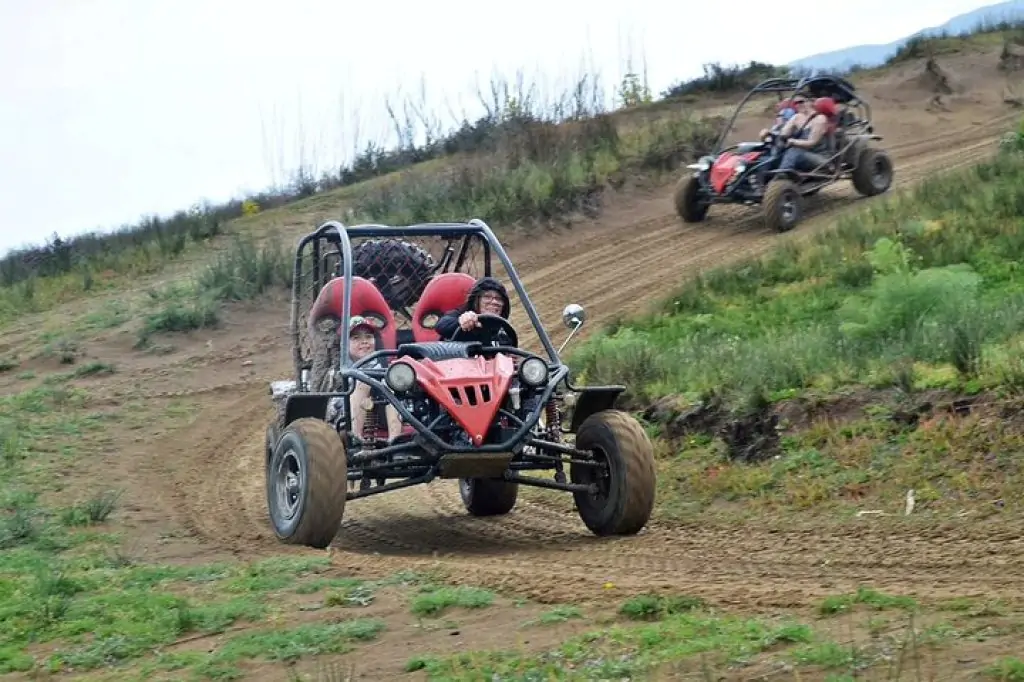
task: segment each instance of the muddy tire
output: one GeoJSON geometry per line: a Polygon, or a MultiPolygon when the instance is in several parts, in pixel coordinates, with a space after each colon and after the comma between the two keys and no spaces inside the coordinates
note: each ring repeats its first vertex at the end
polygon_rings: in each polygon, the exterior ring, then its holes
{"type": "Polygon", "coordinates": [[[269,425],[266,430],[265,439],[265,463],[269,469],[269,463],[273,455],[274,450],[280,435],[280,430],[276,422],[269,425]]]}
{"type": "Polygon", "coordinates": [[[468,513],[474,516],[492,516],[508,514],[517,503],[519,484],[502,480],[478,478],[464,478],[459,480],[459,489],[461,498],[468,513]]]}
{"type": "Polygon", "coordinates": [[[353,274],[373,281],[379,289],[392,310],[410,307],[417,301],[433,272],[435,265],[434,259],[428,251],[416,244],[401,239],[372,239],[359,243],[353,250],[353,274]]]}
{"type": "Polygon", "coordinates": [[[674,193],[674,203],[677,214],[687,223],[695,223],[703,221],[706,217],[710,205],[699,200],[700,188],[698,180],[691,175],[680,179],[676,186],[674,193]]]}
{"type": "Polygon", "coordinates": [[[299,544],[321,549],[328,546],[338,531],[345,508],[347,484],[347,471],[345,447],[338,433],[325,422],[314,418],[303,418],[291,423],[283,431],[271,455],[267,469],[267,501],[270,520],[278,539],[288,544],[299,544]]]}
{"type": "Polygon", "coordinates": [[[803,211],[803,199],[797,186],[793,181],[778,176],[768,184],[764,197],[762,207],[765,225],[769,229],[779,232],[784,232],[792,229],[802,219],[803,211]]]}
{"type": "Polygon", "coordinates": [[[894,174],[892,162],[887,153],[882,150],[873,148],[864,148],[859,154],[856,167],[852,174],[852,183],[857,192],[866,197],[879,195],[887,191],[891,186],[894,174]]]}
{"type": "Polygon", "coordinates": [[[647,523],[654,508],[656,492],[656,477],[652,443],[637,420],[625,412],[611,409],[602,411],[587,417],[579,427],[576,437],[576,447],[581,450],[591,450],[598,461],[608,464],[608,470],[574,464],[570,465],[570,481],[579,484],[597,483],[601,489],[596,495],[584,492],[573,493],[578,514],[584,523],[595,535],[601,536],[637,534],[647,523]]]}

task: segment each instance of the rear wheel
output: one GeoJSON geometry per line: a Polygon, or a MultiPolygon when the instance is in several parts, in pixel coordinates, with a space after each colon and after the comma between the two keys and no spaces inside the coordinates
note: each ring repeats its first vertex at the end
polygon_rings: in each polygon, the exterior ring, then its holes
{"type": "Polygon", "coordinates": [[[859,154],[857,165],[852,174],[852,182],[856,191],[864,196],[874,196],[886,192],[891,185],[893,178],[893,165],[887,153],[882,150],[871,148],[864,148],[859,154]]]}
{"type": "Polygon", "coordinates": [[[763,209],[765,225],[770,229],[780,232],[784,232],[793,228],[802,219],[803,207],[802,197],[796,184],[792,181],[778,176],[768,184],[763,201],[763,209]]]}
{"type": "Polygon", "coordinates": [[[267,473],[267,498],[269,515],[277,538],[289,544],[300,544],[318,548],[327,548],[337,532],[345,509],[347,482],[347,469],[345,447],[339,434],[324,421],[313,418],[303,418],[289,424],[278,438],[268,462],[267,473]]]}
{"type": "Polygon", "coordinates": [[[576,448],[593,452],[596,461],[604,466],[599,467],[570,464],[570,480],[577,484],[597,484],[597,493],[579,492],[573,493],[578,514],[588,528],[595,534],[600,536],[636,534],[647,524],[654,506],[656,491],[656,477],[652,443],[637,420],[628,414],[618,410],[605,410],[587,417],[579,427],[576,438],[576,448]]]}
{"type": "Polygon", "coordinates": [[[697,178],[691,175],[680,179],[676,187],[674,195],[674,201],[677,214],[687,223],[694,223],[703,221],[706,217],[709,205],[706,201],[702,200],[700,184],[697,178]]]}
{"type": "Polygon", "coordinates": [[[474,516],[491,516],[508,514],[515,505],[518,495],[518,483],[495,479],[475,478],[461,478],[459,482],[460,495],[467,511],[474,516]]]}

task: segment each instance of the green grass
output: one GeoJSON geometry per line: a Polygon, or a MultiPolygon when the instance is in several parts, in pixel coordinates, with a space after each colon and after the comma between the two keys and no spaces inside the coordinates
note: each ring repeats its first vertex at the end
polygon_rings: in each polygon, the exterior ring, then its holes
{"type": "Polygon", "coordinates": [[[290,289],[292,282],[292,256],[279,240],[271,239],[259,245],[249,237],[235,237],[231,247],[204,266],[189,279],[177,281],[162,288],[150,290],[147,309],[138,332],[138,347],[146,347],[155,333],[182,332],[216,326],[220,323],[222,306],[225,302],[251,300],[273,289],[281,291],[290,289]]]}
{"type": "Polygon", "coordinates": [[[660,666],[702,658],[713,667],[754,657],[774,647],[814,641],[814,633],[809,626],[788,620],[772,621],[719,614],[708,611],[688,611],[667,616],[647,625],[619,625],[586,633],[542,653],[533,655],[516,652],[469,652],[444,658],[415,657],[407,663],[406,670],[424,670],[429,680],[510,679],[581,680],[588,679],[635,679],[660,666]]]}
{"type": "Polygon", "coordinates": [[[476,609],[488,607],[494,602],[494,596],[492,592],[478,588],[461,586],[456,587],[429,585],[421,588],[421,592],[414,597],[409,608],[413,614],[422,617],[436,617],[453,608],[476,609]]]}
{"type": "Polygon", "coordinates": [[[278,558],[259,561],[192,566],[143,564],[122,548],[116,518],[124,490],[67,491],[53,471],[73,469],[80,455],[109,447],[105,429],[125,425],[117,412],[93,412],[87,391],[67,384],[67,380],[104,374],[108,367],[89,364],[30,390],[0,397],[0,673],[36,671],[87,671],[134,666],[141,670],[189,670],[189,675],[201,679],[235,678],[248,660],[289,661],[298,657],[342,652],[381,633],[383,624],[352,611],[369,605],[380,586],[416,583],[420,578],[410,574],[373,582],[331,577],[328,558],[278,558]],[[323,593],[319,608],[327,610],[315,623],[276,624],[272,619],[295,611],[289,599],[323,593]],[[204,651],[178,651],[174,645],[192,638],[222,633],[241,624],[249,627],[204,651]]]}
{"type": "MultiPolygon", "coordinates": [[[[618,621],[590,629],[558,644],[545,643],[536,650],[516,649],[463,652],[447,656],[413,656],[405,663],[406,672],[423,671],[430,680],[520,679],[525,680],[660,679],[713,679],[740,671],[757,680],[762,674],[773,679],[936,679],[944,656],[958,656],[956,648],[993,640],[996,649],[1012,646],[1022,629],[1020,619],[968,600],[923,606],[913,599],[861,587],[856,593],[831,596],[822,601],[818,615],[804,621],[793,616],[747,617],[710,608],[700,600],[688,596],[643,594],[623,602],[618,609],[618,621]]],[[[969,660],[987,675],[1009,679],[1019,672],[1019,660],[996,656],[978,661],[976,649],[969,660]]],[[[551,618],[546,624],[565,622],[565,618],[551,618]]],[[[565,607],[576,618],[580,610],[565,607]]]]}

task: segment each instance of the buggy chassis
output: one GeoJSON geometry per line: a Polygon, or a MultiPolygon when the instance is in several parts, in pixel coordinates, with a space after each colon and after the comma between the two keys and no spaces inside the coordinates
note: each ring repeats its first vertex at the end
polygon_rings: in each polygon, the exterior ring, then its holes
{"type": "Polygon", "coordinates": [[[738,105],[717,139],[712,151],[686,167],[694,171],[680,179],[674,197],[676,211],[686,223],[702,222],[712,204],[737,203],[762,206],[766,227],[779,231],[791,230],[802,218],[803,199],[840,180],[849,179],[861,195],[874,196],[889,190],[893,174],[892,162],[884,151],[870,146],[870,142],[883,139],[873,131],[871,106],[858,95],[855,88],[848,80],[834,75],[823,74],[801,78],[774,78],[763,81],[750,90],[738,105]],[[831,135],[830,153],[817,155],[819,164],[808,172],[775,169],[784,149],[785,139],[771,134],[759,142],[746,142],[722,147],[741,111],[752,98],[767,93],[778,94],[779,101],[800,94],[810,98],[829,97],[842,109],[831,135]]]}
{"type": "MultiPolygon", "coordinates": [[[[491,229],[479,218],[463,223],[429,223],[399,227],[371,224],[348,227],[330,220],[300,240],[296,248],[290,328],[296,373],[293,381],[271,383],[271,394],[282,403],[266,437],[266,481],[268,509],[276,535],[284,542],[325,548],[338,531],[347,501],[446,478],[458,478],[463,502],[470,514],[482,516],[507,514],[515,504],[519,484],[571,492],[583,523],[596,535],[636,534],[646,525],[653,508],[656,482],[651,442],[636,419],[614,407],[625,386],[574,386],[559,353],[585,322],[585,310],[575,303],[565,307],[562,318],[571,333],[556,350],[509,257],[491,229]],[[458,273],[472,240],[483,243],[485,276],[492,275],[492,257],[502,265],[543,347],[543,357],[511,345],[488,347],[473,342],[405,340],[377,350],[356,361],[350,360],[348,333],[341,333],[331,372],[330,390],[311,390],[309,358],[303,357],[301,326],[308,324],[300,306],[306,250],[312,250],[314,294],[319,302],[329,282],[342,288],[332,301],[344,331],[353,315],[353,288],[368,281],[354,274],[352,238],[395,240],[440,236],[450,239],[446,255],[431,274],[458,273]],[[367,384],[398,413],[409,433],[392,444],[353,438],[351,396],[358,381],[367,384]],[[568,427],[562,424],[567,390],[576,395],[568,427]],[[341,402],[336,419],[327,418],[332,401],[341,402]],[[527,476],[522,472],[552,470],[552,477],[527,476]],[[325,266],[332,259],[338,264],[332,275],[325,266]],[[575,444],[562,437],[575,433],[575,444]]],[[[481,315],[484,324],[508,325],[495,315],[481,315]]]]}

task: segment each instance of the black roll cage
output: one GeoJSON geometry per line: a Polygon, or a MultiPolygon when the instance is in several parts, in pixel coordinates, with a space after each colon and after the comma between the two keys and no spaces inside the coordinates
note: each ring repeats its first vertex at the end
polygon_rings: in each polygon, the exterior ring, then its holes
{"type": "Polygon", "coordinates": [[[872,115],[870,105],[859,97],[853,84],[841,77],[827,74],[797,78],[772,78],[764,80],[749,91],[739,103],[717,139],[710,155],[716,157],[724,151],[722,146],[746,104],[756,95],[767,93],[776,93],[781,100],[801,94],[814,98],[821,97],[830,97],[838,104],[842,104],[857,111],[856,120],[851,123],[851,127],[866,126],[868,133],[874,132],[871,125],[872,115]]]}

